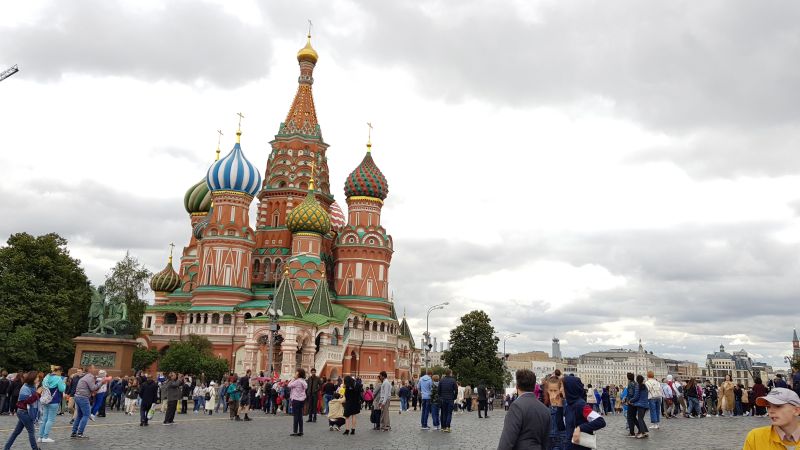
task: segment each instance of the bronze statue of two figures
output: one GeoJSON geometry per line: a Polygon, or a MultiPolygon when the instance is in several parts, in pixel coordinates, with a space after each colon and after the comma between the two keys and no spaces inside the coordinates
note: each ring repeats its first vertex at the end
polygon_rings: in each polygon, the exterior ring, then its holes
{"type": "Polygon", "coordinates": [[[127,306],[122,298],[110,298],[107,303],[105,297],[103,290],[99,290],[94,293],[89,312],[89,323],[88,334],[113,335],[125,335],[130,334],[131,324],[127,316],[127,306]]]}

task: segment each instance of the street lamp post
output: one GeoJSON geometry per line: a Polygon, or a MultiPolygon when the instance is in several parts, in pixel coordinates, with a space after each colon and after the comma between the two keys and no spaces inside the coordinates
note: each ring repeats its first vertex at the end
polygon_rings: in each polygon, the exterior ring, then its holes
{"type": "Polygon", "coordinates": [[[506,341],[510,338],[516,337],[520,334],[515,332],[514,333],[510,333],[503,336],[503,364],[506,371],[508,371],[507,360],[506,345],[506,341]]]}
{"type": "Polygon", "coordinates": [[[276,309],[271,306],[266,313],[270,319],[270,328],[268,336],[268,366],[269,376],[273,377],[274,372],[273,363],[273,348],[275,336],[278,330],[278,320],[284,314],[280,309],[276,309]]]}
{"type": "Polygon", "coordinates": [[[428,356],[430,349],[430,344],[429,321],[429,317],[431,312],[438,309],[444,309],[445,306],[449,305],[449,302],[445,302],[430,307],[427,312],[426,319],[426,326],[425,339],[426,341],[424,345],[425,353],[425,368],[427,371],[429,360],[428,356]]]}

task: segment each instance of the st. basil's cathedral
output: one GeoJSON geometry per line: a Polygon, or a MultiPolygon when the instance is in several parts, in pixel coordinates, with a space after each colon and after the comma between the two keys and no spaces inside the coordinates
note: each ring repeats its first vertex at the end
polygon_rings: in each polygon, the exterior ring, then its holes
{"type": "Polygon", "coordinates": [[[305,46],[297,54],[300,69],[299,86],[286,118],[273,139],[263,182],[258,168],[247,160],[241,143],[241,126],[232,151],[212,164],[204,178],[187,190],[183,201],[190,220],[188,245],[183,249],[177,273],[171,259],[165,268],[153,276],[150,283],[156,302],[146,310],[140,342],[161,351],[189,334],[203,335],[212,342],[214,354],[228,360],[231,370],[242,373],[248,369],[268,373],[268,343],[273,341],[274,369],[282,379],[290,378],[298,367],[315,368],[320,376],[337,377],[351,374],[371,382],[384,370],[394,379],[405,380],[420,367],[420,357],[404,316],[400,321],[389,292],[389,271],[394,243],[381,223],[381,210],[388,194],[388,182],[372,158],[369,142],[365,157],[345,180],[346,216],[331,194],[327,156],[328,144],[323,140],[312,96],[313,73],[318,57],[309,37],[305,46]],[[268,309],[279,310],[284,314],[277,319],[281,339],[268,339],[272,319],[267,314],[268,309]],[[255,228],[251,225],[249,210],[254,197],[258,203],[255,228]]]}

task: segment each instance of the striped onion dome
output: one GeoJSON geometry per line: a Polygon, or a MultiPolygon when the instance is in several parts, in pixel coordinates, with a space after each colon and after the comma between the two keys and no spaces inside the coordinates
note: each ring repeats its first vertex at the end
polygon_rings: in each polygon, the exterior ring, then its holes
{"type": "Polygon", "coordinates": [[[180,278],[173,268],[171,258],[164,269],[153,276],[150,281],[150,286],[153,291],[158,292],[174,292],[180,285],[180,278]]]}
{"type": "Polygon", "coordinates": [[[195,214],[208,213],[212,200],[206,179],[202,179],[187,190],[184,197],[184,204],[186,211],[190,214],[195,214]]]}
{"type": "Polygon", "coordinates": [[[261,175],[255,166],[247,160],[243,153],[239,142],[237,142],[229,154],[217,161],[209,168],[206,179],[209,187],[211,191],[237,191],[253,196],[259,191],[261,183],[261,175]]]}
{"type": "Polygon", "coordinates": [[[323,235],[327,234],[331,228],[331,219],[329,215],[316,199],[313,190],[309,190],[308,194],[302,203],[291,210],[287,217],[287,227],[292,233],[299,232],[311,232],[323,235]]]}
{"type": "Polygon", "coordinates": [[[383,200],[388,196],[388,183],[385,177],[374,162],[369,149],[363,160],[347,178],[345,184],[345,194],[347,197],[360,196],[376,198],[383,200]]]}
{"type": "Polygon", "coordinates": [[[204,231],[208,226],[210,222],[210,217],[213,213],[209,210],[209,214],[201,220],[194,226],[193,230],[193,234],[196,239],[202,239],[204,231]]]}
{"type": "Polygon", "coordinates": [[[346,217],[343,212],[339,204],[335,201],[331,204],[330,211],[330,215],[332,228],[337,232],[340,232],[346,224],[346,217]]]}

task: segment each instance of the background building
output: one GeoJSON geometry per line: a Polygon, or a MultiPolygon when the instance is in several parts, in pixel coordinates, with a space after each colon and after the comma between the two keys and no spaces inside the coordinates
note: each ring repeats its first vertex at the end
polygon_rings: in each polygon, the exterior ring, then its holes
{"type": "Polygon", "coordinates": [[[552,349],[551,354],[552,358],[560,360],[562,357],[560,346],[560,339],[553,337],[552,342],[552,349]]]}
{"type": "Polygon", "coordinates": [[[682,380],[685,380],[692,377],[696,378],[700,377],[702,373],[698,363],[689,361],[681,361],[669,359],[665,359],[665,363],[667,364],[667,372],[672,375],[682,380]]]}
{"type": "Polygon", "coordinates": [[[752,374],[753,362],[745,350],[736,351],[732,354],[725,351],[724,345],[720,345],[719,351],[707,355],[705,368],[702,372],[702,376],[703,380],[709,380],[714,384],[719,385],[723,382],[726,375],[731,375],[734,383],[741,384],[748,387],[753,385],[753,378],[752,374]]]}
{"type": "Polygon", "coordinates": [[[612,349],[605,351],[589,353],[579,356],[577,366],[577,374],[585,385],[602,386],[613,384],[622,385],[627,385],[627,373],[644,374],[651,369],[658,380],[667,376],[667,365],[665,360],[645,351],[640,343],[637,351],[626,349],[612,349]]]}

